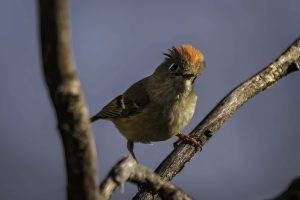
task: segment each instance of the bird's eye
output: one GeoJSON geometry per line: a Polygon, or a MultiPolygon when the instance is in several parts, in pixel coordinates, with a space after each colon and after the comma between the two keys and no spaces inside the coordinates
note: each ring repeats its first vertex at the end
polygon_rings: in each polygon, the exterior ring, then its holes
{"type": "Polygon", "coordinates": [[[172,63],[169,68],[170,71],[172,72],[176,72],[178,69],[179,68],[177,64],[172,63]]]}

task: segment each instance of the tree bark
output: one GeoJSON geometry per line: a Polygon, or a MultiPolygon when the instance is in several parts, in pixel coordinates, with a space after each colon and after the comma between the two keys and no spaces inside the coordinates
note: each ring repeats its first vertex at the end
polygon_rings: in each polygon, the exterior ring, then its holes
{"type": "Polygon", "coordinates": [[[186,194],[179,188],[175,186],[168,182],[162,180],[159,176],[149,169],[144,166],[137,163],[135,159],[130,156],[128,156],[119,161],[112,169],[108,175],[102,183],[100,187],[101,195],[102,199],[106,200],[110,198],[113,193],[118,186],[122,188],[126,181],[129,181],[138,184],[146,184],[150,186],[154,192],[158,194],[162,199],[177,200],[179,199],[184,200],[189,200],[193,199],[186,194]]]}
{"type": "Polygon", "coordinates": [[[63,143],[66,163],[67,177],[67,192],[69,200],[95,200],[99,198],[97,167],[97,159],[94,141],[89,122],[89,116],[88,112],[81,89],[79,81],[77,77],[71,51],[68,21],[67,0],[39,0],[40,33],[42,56],[43,70],[45,79],[54,108],[55,108],[58,126],[63,143]]]}

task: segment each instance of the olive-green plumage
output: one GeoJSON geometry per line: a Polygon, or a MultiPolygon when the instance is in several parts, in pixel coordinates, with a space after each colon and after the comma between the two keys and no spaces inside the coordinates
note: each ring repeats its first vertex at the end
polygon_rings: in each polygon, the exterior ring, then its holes
{"type": "Polygon", "coordinates": [[[197,101],[197,97],[193,90],[193,84],[197,76],[201,74],[204,68],[204,58],[203,54],[189,45],[184,45],[179,47],[171,49],[163,63],[159,65],[152,75],[145,78],[137,82],[130,87],[121,95],[117,97],[105,106],[101,111],[91,118],[92,122],[98,119],[104,119],[112,121],[115,125],[128,141],[128,147],[133,156],[133,142],[149,143],[155,141],[159,141],[166,140],[182,131],[191,119],[194,113],[197,101]]]}

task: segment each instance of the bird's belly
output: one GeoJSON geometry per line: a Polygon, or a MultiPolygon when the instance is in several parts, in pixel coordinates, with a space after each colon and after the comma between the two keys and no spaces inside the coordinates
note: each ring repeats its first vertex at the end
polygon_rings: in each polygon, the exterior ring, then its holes
{"type": "Polygon", "coordinates": [[[196,101],[197,97],[187,102],[183,101],[176,101],[172,104],[162,106],[154,105],[146,109],[142,112],[132,117],[126,118],[117,119],[113,121],[116,126],[119,130],[128,140],[136,142],[148,143],[156,141],[161,141],[166,140],[178,133],[186,126],[193,116],[196,105],[196,101]]]}
{"type": "Polygon", "coordinates": [[[149,143],[155,141],[160,141],[165,140],[173,136],[172,131],[170,131],[166,123],[164,123],[166,119],[163,118],[165,117],[161,114],[163,113],[155,114],[158,116],[154,117],[152,113],[149,113],[145,112],[145,113],[138,115],[130,117],[131,118],[118,119],[114,121],[115,126],[118,128],[122,135],[123,135],[127,138],[125,139],[136,142],[149,143]]]}

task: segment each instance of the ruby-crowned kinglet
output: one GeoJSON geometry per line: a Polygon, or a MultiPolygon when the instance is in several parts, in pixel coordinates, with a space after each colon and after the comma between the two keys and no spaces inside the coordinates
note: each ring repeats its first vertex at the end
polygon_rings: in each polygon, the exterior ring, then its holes
{"type": "Polygon", "coordinates": [[[93,122],[98,119],[103,119],[112,121],[118,129],[127,139],[127,147],[133,157],[135,158],[133,150],[134,142],[149,143],[155,141],[161,141],[166,140],[173,136],[179,134],[179,138],[185,138],[180,133],[192,118],[196,107],[197,97],[193,89],[193,84],[198,75],[202,73],[205,66],[204,57],[202,53],[189,45],[183,45],[178,47],[169,49],[169,53],[163,54],[167,57],[156,69],[153,74],[135,83],[126,90],[123,94],[118,96],[102,108],[103,109],[90,119],[93,122]]]}

